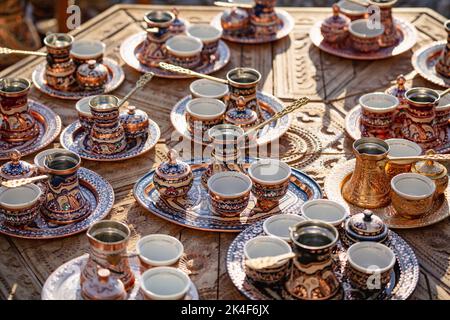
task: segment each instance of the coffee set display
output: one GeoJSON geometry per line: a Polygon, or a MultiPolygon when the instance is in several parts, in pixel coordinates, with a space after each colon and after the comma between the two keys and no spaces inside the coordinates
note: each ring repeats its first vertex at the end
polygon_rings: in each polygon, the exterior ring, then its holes
{"type": "Polygon", "coordinates": [[[450,20],[447,20],[444,24],[445,31],[447,32],[447,40],[430,43],[414,53],[412,60],[413,68],[425,79],[443,87],[450,87],[450,20]]]}
{"type": "Polygon", "coordinates": [[[176,15],[170,11],[152,11],[144,14],[144,20],[147,26],[146,31],[133,35],[128,38],[121,44],[120,53],[122,58],[130,67],[144,73],[153,72],[157,77],[172,78],[186,78],[190,76],[171,73],[164,70],[158,67],[159,62],[169,62],[177,65],[195,70],[203,74],[207,74],[215,72],[221,69],[229,62],[230,56],[230,51],[226,43],[220,40],[223,31],[210,25],[204,24],[187,25],[183,20],[178,19],[176,15]]]}
{"type": "Polygon", "coordinates": [[[53,112],[49,107],[35,101],[28,99],[28,93],[32,84],[27,80],[22,78],[2,78],[0,81],[0,113],[1,117],[0,130],[0,160],[8,160],[11,152],[15,149],[19,150],[22,155],[26,155],[31,154],[47,146],[59,135],[62,125],[60,117],[53,112]]]}
{"type": "Polygon", "coordinates": [[[199,296],[195,286],[188,276],[186,268],[182,263],[184,251],[182,243],[171,236],[160,234],[154,234],[142,237],[137,243],[136,248],[137,253],[130,254],[126,251],[131,232],[127,225],[120,222],[109,220],[94,223],[87,232],[87,236],[90,246],[90,253],[76,258],[64,264],[58,268],[49,276],[44,285],[41,295],[43,300],[198,300],[199,296]]]}
{"type": "Polygon", "coordinates": [[[217,28],[223,31],[222,38],[229,41],[245,44],[257,44],[266,43],[278,40],[288,36],[294,27],[294,20],[290,14],[283,10],[275,8],[277,0],[256,0],[252,1],[240,1],[226,2],[216,1],[214,5],[231,7],[214,17],[211,24],[217,28]]]}
{"type": "Polygon", "coordinates": [[[333,5],[333,15],[322,21],[317,22],[310,31],[310,38],[314,45],[326,52],[340,57],[358,60],[375,60],[387,58],[401,54],[411,49],[415,44],[417,40],[417,33],[415,27],[410,23],[402,19],[394,18],[392,14],[392,8],[398,0],[384,1],[386,0],[343,0],[333,5]],[[376,6],[379,8],[381,21],[377,23],[369,16],[370,6],[376,6]]]}
{"type": "Polygon", "coordinates": [[[23,54],[30,55],[45,56],[47,61],[39,64],[33,72],[32,76],[32,80],[37,89],[53,97],[64,99],[77,100],[84,97],[106,93],[113,91],[121,85],[125,78],[124,72],[117,62],[109,58],[104,57],[105,45],[103,42],[96,40],[79,40],[75,41],[71,35],[62,33],[56,33],[47,35],[44,41],[47,52],[38,52],[14,50],[6,48],[0,48],[0,54],[23,54]]]}

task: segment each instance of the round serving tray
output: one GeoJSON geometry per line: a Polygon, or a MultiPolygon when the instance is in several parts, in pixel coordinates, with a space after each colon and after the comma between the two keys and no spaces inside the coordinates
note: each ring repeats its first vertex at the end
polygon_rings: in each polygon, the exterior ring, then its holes
{"type": "Polygon", "coordinates": [[[109,93],[116,89],[121,85],[125,78],[124,72],[120,65],[115,60],[108,58],[103,58],[103,64],[108,68],[108,80],[104,88],[95,90],[85,90],[76,84],[68,91],[57,90],[47,85],[45,74],[46,62],[39,64],[33,72],[32,75],[32,80],[37,89],[50,96],[62,99],[73,100],[78,100],[85,97],[109,93]]]}
{"type": "MultiPolygon", "coordinates": [[[[142,32],[133,35],[124,40],[120,48],[120,54],[125,63],[134,69],[142,73],[153,72],[157,77],[177,79],[191,78],[192,76],[170,72],[157,67],[151,67],[140,63],[136,56],[136,51],[142,44],[146,37],[146,32],[142,32]]],[[[226,66],[230,59],[230,50],[226,43],[222,41],[219,41],[218,49],[216,54],[217,58],[206,61],[203,61],[202,65],[192,70],[204,74],[209,74],[217,71],[226,66]]]]}
{"type": "MultiPolygon", "coordinates": [[[[294,28],[295,22],[293,18],[289,13],[284,10],[280,9],[274,9],[277,15],[281,22],[281,26],[276,34],[270,36],[264,37],[256,37],[255,34],[252,34],[240,36],[223,35],[221,39],[227,40],[233,42],[244,44],[260,44],[272,42],[283,38],[287,36],[291,33],[294,28]]],[[[222,30],[221,22],[222,12],[212,19],[211,24],[217,28],[222,30]]]]}
{"type": "Polygon", "coordinates": [[[94,223],[104,218],[112,208],[114,203],[114,192],[112,187],[108,181],[96,173],[85,168],[79,168],[78,173],[81,189],[86,200],[90,203],[91,211],[83,220],[67,225],[57,225],[47,222],[40,214],[30,225],[20,228],[11,226],[7,224],[0,217],[0,233],[14,237],[32,239],[48,239],[66,237],[79,233],[87,229],[94,223]]]}
{"type": "Polygon", "coordinates": [[[423,47],[414,53],[412,57],[412,64],[416,72],[422,76],[425,79],[435,84],[439,85],[443,87],[450,87],[450,78],[442,75],[436,72],[435,67],[439,59],[442,52],[446,45],[447,41],[439,41],[437,42],[433,42],[423,47]]]}
{"type": "MultiPolygon", "coordinates": [[[[142,177],[134,186],[133,193],[139,204],[152,213],[162,218],[185,227],[207,231],[222,232],[239,232],[255,222],[278,213],[295,213],[300,212],[300,208],[303,203],[308,200],[322,198],[322,193],[320,187],[312,178],[298,170],[293,169],[288,191],[285,197],[279,201],[279,205],[264,210],[256,205],[256,199],[251,195],[248,207],[239,217],[229,218],[225,218],[214,214],[210,209],[209,196],[207,190],[201,185],[201,177],[203,173],[207,168],[208,164],[195,161],[190,162],[194,177],[194,182],[192,187],[187,196],[183,198],[164,199],[160,197],[153,183],[154,170],[142,177]]],[[[243,172],[251,165],[247,162],[245,162],[243,172]]]]}
{"type": "MultiPolygon", "coordinates": [[[[82,300],[81,293],[80,278],[81,272],[85,265],[89,256],[87,253],[83,255],[71,260],[57,268],[47,279],[43,287],[41,294],[41,300],[82,300]]],[[[129,258],[130,266],[135,276],[135,282],[133,287],[128,294],[128,300],[143,300],[143,296],[140,292],[140,268],[139,261],[135,258],[129,258]]],[[[192,281],[190,288],[184,300],[199,300],[198,290],[192,281]]]]}
{"type": "Polygon", "coordinates": [[[28,104],[31,115],[35,118],[36,122],[39,127],[39,133],[37,137],[29,141],[22,143],[9,143],[0,139],[0,160],[9,160],[11,151],[15,149],[19,150],[23,156],[25,156],[36,152],[46,147],[60,134],[62,127],[61,118],[47,106],[32,100],[28,100],[28,104]]]}
{"type": "Polygon", "coordinates": [[[87,138],[88,134],[81,125],[79,121],[77,121],[69,125],[62,133],[60,139],[61,145],[66,149],[78,154],[81,158],[94,161],[121,161],[139,156],[151,150],[157,143],[160,137],[160,130],[158,125],[154,121],[149,119],[149,124],[148,133],[145,139],[143,138],[129,139],[127,149],[121,153],[110,155],[105,155],[97,154],[90,150],[87,144],[87,138]]]}
{"type": "Polygon", "coordinates": [[[335,46],[324,41],[320,28],[323,21],[317,21],[311,29],[309,33],[311,41],[320,49],[330,54],[344,58],[358,60],[377,60],[392,57],[403,53],[411,49],[415,44],[417,40],[417,32],[414,26],[409,22],[402,19],[394,18],[395,23],[397,27],[399,40],[395,46],[387,47],[374,52],[370,52],[366,53],[358,51],[352,48],[349,37],[342,46],[335,46]]]}
{"type": "MultiPolygon", "coordinates": [[[[258,236],[265,235],[263,228],[263,220],[254,224],[238,235],[229,247],[227,255],[227,271],[233,283],[240,292],[249,299],[254,300],[295,300],[285,289],[283,285],[273,286],[270,287],[255,283],[246,276],[245,272],[244,247],[246,242],[258,236]]],[[[385,244],[389,246],[395,253],[397,260],[391,275],[391,282],[384,290],[373,296],[369,299],[383,300],[405,300],[412,294],[418,282],[419,274],[419,265],[413,250],[400,236],[390,230],[385,244]]],[[[347,258],[345,248],[341,241],[338,241],[334,255],[335,265],[334,271],[341,282],[344,295],[343,298],[349,300],[368,299],[364,294],[351,286],[345,275],[345,269],[347,258]]]]}
{"type": "MultiPolygon", "coordinates": [[[[197,143],[205,145],[209,145],[211,142],[207,139],[206,135],[203,137],[194,137],[188,130],[188,124],[186,118],[186,111],[187,103],[193,98],[189,95],[180,100],[173,108],[170,115],[171,121],[176,131],[184,137],[197,143]]],[[[276,140],[286,133],[290,126],[292,121],[291,115],[287,115],[279,119],[268,124],[258,131],[258,136],[256,140],[257,145],[260,146],[267,144],[276,140]]],[[[257,91],[257,97],[263,120],[269,119],[273,114],[284,109],[284,105],[282,101],[272,95],[257,91]]]]}
{"type": "MultiPolygon", "coordinates": [[[[390,229],[407,229],[425,227],[439,222],[449,217],[450,215],[450,185],[445,192],[445,196],[441,196],[441,198],[437,199],[429,213],[422,217],[415,219],[407,219],[399,216],[391,204],[384,208],[372,209],[373,213],[381,218],[390,229]]],[[[341,164],[336,165],[327,176],[324,183],[324,190],[327,195],[328,199],[338,202],[348,209],[351,214],[361,213],[364,209],[348,203],[343,197],[342,190],[344,183],[350,179],[356,163],[355,159],[353,159],[341,164]]]]}

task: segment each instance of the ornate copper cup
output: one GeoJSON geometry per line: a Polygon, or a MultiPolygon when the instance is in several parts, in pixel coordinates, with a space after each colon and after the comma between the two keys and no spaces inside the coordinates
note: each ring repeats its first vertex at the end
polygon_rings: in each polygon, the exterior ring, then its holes
{"type": "Polygon", "coordinates": [[[450,77],[450,20],[447,20],[444,24],[445,29],[447,33],[447,43],[435,68],[438,73],[446,77],[450,77]]]}
{"type": "Polygon", "coordinates": [[[89,258],[81,274],[80,279],[82,283],[88,279],[93,279],[96,275],[97,265],[111,271],[112,276],[116,277],[122,281],[127,291],[133,288],[135,280],[133,273],[130,268],[127,253],[127,245],[131,232],[127,225],[117,221],[108,220],[104,220],[95,223],[88,229],[87,234],[90,246],[90,251],[89,258]]]}
{"type": "Polygon", "coordinates": [[[250,68],[236,68],[229,71],[226,76],[229,86],[230,98],[228,102],[228,109],[237,109],[240,107],[238,103],[240,97],[243,97],[247,108],[252,110],[258,112],[257,89],[258,84],[260,81],[262,76],[257,70],[250,68]]]}
{"type": "Polygon", "coordinates": [[[349,202],[359,207],[371,209],[383,207],[387,206],[390,202],[390,187],[388,178],[385,172],[385,167],[389,150],[389,145],[381,139],[375,138],[362,138],[355,141],[353,145],[353,152],[356,157],[356,163],[354,171],[350,179],[344,185],[342,191],[344,199],[349,202]]]}
{"type": "Polygon", "coordinates": [[[27,96],[31,85],[30,81],[22,78],[4,78],[0,80],[0,112],[2,120],[0,130],[1,139],[11,143],[28,141],[36,137],[39,133],[39,129],[33,116],[29,112],[27,100],[27,96]]]}
{"type": "Polygon", "coordinates": [[[255,0],[255,6],[251,12],[250,19],[251,25],[253,26],[255,34],[262,37],[266,36],[270,36],[274,34],[278,31],[279,19],[274,9],[275,8],[276,0],[255,0]]]}
{"type": "Polygon", "coordinates": [[[392,8],[398,0],[368,0],[370,5],[378,6],[380,9],[381,23],[384,28],[384,32],[380,39],[380,43],[381,47],[388,47],[393,46],[398,42],[397,30],[392,14],[392,8]]]}

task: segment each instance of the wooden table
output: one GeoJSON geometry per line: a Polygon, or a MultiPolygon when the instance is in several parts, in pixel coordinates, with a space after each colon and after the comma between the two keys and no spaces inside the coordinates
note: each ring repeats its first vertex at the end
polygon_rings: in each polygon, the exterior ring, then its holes
{"type": "MultiPolygon", "coordinates": [[[[408,82],[409,86],[433,86],[414,74],[410,61],[412,52],[387,60],[372,62],[360,62],[336,58],[320,51],[311,44],[307,32],[315,21],[329,15],[332,9],[316,8],[288,8],[295,19],[295,30],[289,37],[275,43],[256,46],[243,46],[229,43],[232,53],[230,64],[216,75],[224,76],[227,70],[237,66],[255,67],[263,74],[261,89],[287,101],[306,95],[313,99],[328,101],[314,103],[302,109],[296,116],[292,127],[280,141],[282,157],[285,161],[311,175],[321,184],[328,171],[336,164],[352,157],[350,150],[351,140],[346,137],[343,126],[344,116],[355,104],[359,95],[347,97],[353,93],[368,90],[383,90],[389,86],[389,82],[402,72],[414,79],[408,82]],[[346,157],[320,154],[303,156],[305,150],[327,152],[346,151],[346,157]]],[[[116,202],[109,218],[126,222],[132,229],[131,250],[140,236],[152,233],[166,233],[177,237],[184,243],[192,278],[198,288],[202,299],[243,299],[229,280],[226,269],[226,252],[235,234],[204,232],[184,228],[156,217],[138,205],[131,194],[135,181],[166,157],[167,147],[166,141],[173,130],[168,116],[173,105],[188,92],[188,86],[191,80],[176,80],[155,79],[132,99],[132,103],[148,112],[151,118],[158,123],[162,131],[162,139],[155,149],[144,156],[124,162],[110,163],[83,162],[84,166],[94,170],[110,181],[115,190],[116,202]]],[[[63,263],[88,251],[88,243],[84,233],[59,240],[37,241],[23,240],[0,235],[0,299],[39,299],[42,286],[49,274],[63,263]]],[[[431,227],[399,232],[413,247],[420,262],[420,280],[412,299],[450,299],[450,224],[448,219],[431,227]]],[[[119,5],[111,8],[73,32],[77,39],[90,38],[103,40],[107,46],[107,55],[120,61],[119,46],[126,37],[142,30],[138,25],[145,12],[162,6],[143,6],[119,5]]],[[[445,19],[431,9],[396,9],[395,14],[412,22],[418,30],[419,38],[414,50],[429,42],[446,38],[442,23],[445,19]]],[[[78,119],[73,102],[50,98],[33,88],[31,97],[50,106],[62,117],[65,126],[78,119]]],[[[221,9],[212,7],[182,7],[181,16],[194,23],[208,23],[221,9]]],[[[1,77],[30,77],[33,70],[44,58],[29,57],[1,72],[1,77]]],[[[124,96],[139,77],[139,73],[124,65],[126,80],[114,94],[124,96]]]]}

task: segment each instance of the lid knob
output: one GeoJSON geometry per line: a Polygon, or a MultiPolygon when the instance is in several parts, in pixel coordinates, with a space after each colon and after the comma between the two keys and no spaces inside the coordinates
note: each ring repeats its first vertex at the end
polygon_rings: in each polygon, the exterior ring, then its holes
{"type": "Polygon", "coordinates": [[[173,7],[171,11],[172,11],[172,13],[176,16],[174,17],[178,18],[179,12],[179,10],[177,8],[173,7]]]}
{"type": "Polygon", "coordinates": [[[177,163],[178,155],[177,151],[174,149],[170,149],[170,151],[168,153],[169,162],[170,164],[175,165],[177,163]]]}
{"type": "Polygon", "coordinates": [[[127,105],[128,114],[133,115],[135,114],[136,107],[134,106],[130,106],[132,105],[128,106],[127,105]]]}
{"type": "Polygon", "coordinates": [[[400,90],[404,90],[405,88],[406,79],[403,74],[400,74],[397,78],[396,82],[397,82],[398,89],[400,90]]]}
{"type": "Polygon", "coordinates": [[[101,283],[107,283],[111,274],[109,270],[104,268],[100,268],[97,270],[97,274],[99,279],[101,283]]]}
{"type": "Polygon", "coordinates": [[[370,222],[372,219],[373,212],[370,210],[367,209],[363,211],[364,216],[363,220],[367,222],[370,222]]]}
{"type": "MultiPolygon", "coordinates": [[[[426,155],[433,155],[437,153],[432,149],[426,151],[426,155]]],[[[434,162],[433,160],[426,160],[426,165],[431,166],[435,163],[434,162]]]]}
{"type": "Polygon", "coordinates": [[[87,63],[89,67],[89,69],[94,69],[96,65],[96,60],[91,60],[93,59],[89,60],[88,59],[87,63]]]}
{"type": "Polygon", "coordinates": [[[338,15],[339,17],[340,10],[339,6],[335,3],[336,4],[333,4],[332,8],[333,12],[333,16],[337,17],[338,15]]]}
{"type": "Polygon", "coordinates": [[[10,159],[13,164],[18,164],[20,159],[21,159],[21,155],[20,151],[17,150],[17,149],[13,149],[15,150],[11,151],[10,155],[10,159]]]}
{"type": "Polygon", "coordinates": [[[244,111],[246,106],[246,102],[244,97],[243,96],[239,96],[237,100],[237,109],[240,111],[244,111]]]}

